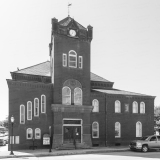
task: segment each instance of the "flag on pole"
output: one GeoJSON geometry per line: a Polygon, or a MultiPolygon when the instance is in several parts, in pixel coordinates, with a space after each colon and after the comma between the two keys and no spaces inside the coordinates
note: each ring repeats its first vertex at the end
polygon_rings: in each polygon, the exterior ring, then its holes
{"type": "Polygon", "coordinates": [[[68,6],[71,6],[73,4],[68,4],[68,6]]]}

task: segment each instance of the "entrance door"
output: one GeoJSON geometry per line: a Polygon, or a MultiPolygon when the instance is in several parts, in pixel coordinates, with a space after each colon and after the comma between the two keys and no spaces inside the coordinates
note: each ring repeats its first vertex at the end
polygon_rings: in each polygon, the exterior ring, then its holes
{"type": "Polygon", "coordinates": [[[63,142],[66,143],[74,143],[74,139],[77,143],[81,143],[81,126],[64,126],[63,129],[63,142]]]}

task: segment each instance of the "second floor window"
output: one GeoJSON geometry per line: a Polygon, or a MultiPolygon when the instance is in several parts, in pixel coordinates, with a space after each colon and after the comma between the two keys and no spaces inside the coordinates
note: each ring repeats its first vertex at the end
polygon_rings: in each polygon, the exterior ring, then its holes
{"type": "Polygon", "coordinates": [[[69,67],[77,68],[77,53],[74,51],[70,51],[69,54],[69,67]]]}
{"type": "Polygon", "coordinates": [[[25,107],[26,106],[22,105],[20,107],[20,124],[25,124],[25,107]]]}
{"type": "Polygon", "coordinates": [[[116,100],[115,103],[115,113],[121,113],[121,105],[120,101],[116,100]]]}
{"type": "Polygon", "coordinates": [[[134,113],[138,113],[138,104],[135,100],[132,105],[132,112],[134,113]]]}
{"type": "Polygon", "coordinates": [[[28,101],[30,102],[27,102],[27,120],[32,120],[32,102],[28,101]]]}
{"type": "Polygon", "coordinates": [[[69,105],[71,105],[71,89],[70,88],[66,86],[67,87],[63,87],[62,92],[62,104],[69,105]]]}
{"type": "Polygon", "coordinates": [[[40,99],[36,98],[34,100],[34,116],[39,116],[39,100],[40,99]]]}
{"type": "Polygon", "coordinates": [[[46,96],[45,95],[41,95],[41,113],[46,113],[46,96]]]}
{"type": "Polygon", "coordinates": [[[99,112],[99,101],[96,99],[95,98],[92,102],[92,106],[94,107],[92,111],[93,112],[99,112]]]}
{"type": "Polygon", "coordinates": [[[77,88],[74,89],[74,104],[77,105],[82,105],[82,90],[81,89],[77,87],[77,88]]]}
{"type": "Polygon", "coordinates": [[[140,104],[140,113],[144,114],[145,112],[145,104],[146,103],[142,102],[140,104]]]}

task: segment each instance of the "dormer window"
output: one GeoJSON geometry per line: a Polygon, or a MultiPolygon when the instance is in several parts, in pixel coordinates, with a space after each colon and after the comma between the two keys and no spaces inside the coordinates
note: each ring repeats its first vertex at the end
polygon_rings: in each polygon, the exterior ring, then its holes
{"type": "Polygon", "coordinates": [[[76,68],[77,68],[77,53],[74,51],[70,51],[69,54],[69,67],[76,68]]]}

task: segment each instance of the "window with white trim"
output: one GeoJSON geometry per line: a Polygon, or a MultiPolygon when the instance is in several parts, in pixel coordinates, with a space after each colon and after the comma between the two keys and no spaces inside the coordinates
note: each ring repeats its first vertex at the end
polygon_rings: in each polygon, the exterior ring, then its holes
{"type": "Polygon", "coordinates": [[[32,103],[33,102],[29,101],[27,103],[27,120],[32,120],[32,103]]]}
{"type": "Polygon", "coordinates": [[[92,138],[99,138],[99,123],[97,122],[93,122],[92,125],[92,138]]]}
{"type": "Polygon", "coordinates": [[[68,87],[66,86],[62,88],[62,104],[69,105],[71,105],[71,89],[68,87]]]}
{"type": "Polygon", "coordinates": [[[78,65],[79,63],[79,68],[81,68],[82,70],[83,66],[83,57],[81,56],[79,56],[79,60],[78,65]]]}
{"type": "Polygon", "coordinates": [[[41,130],[38,128],[36,128],[35,131],[35,139],[41,139],[41,130]]]}
{"type": "Polygon", "coordinates": [[[132,113],[138,113],[138,104],[135,100],[132,104],[132,113]]]}
{"type": "Polygon", "coordinates": [[[121,124],[118,122],[116,122],[115,125],[115,138],[120,138],[121,136],[121,124]]]}
{"type": "Polygon", "coordinates": [[[142,137],[142,123],[141,122],[137,122],[136,125],[136,137],[142,137]]]}
{"type": "Polygon", "coordinates": [[[82,92],[81,88],[78,88],[78,87],[74,89],[74,104],[77,105],[82,105],[82,92]]]}
{"type": "Polygon", "coordinates": [[[69,67],[76,68],[77,68],[77,53],[76,52],[72,50],[72,51],[69,52],[69,67]]]}
{"type": "Polygon", "coordinates": [[[94,107],[92,111],[93,112],[99,112],[99,101],[96,99],[95,98],[92,102],[92,106],[94,107]]]}
{"type": "Polygon", "coordinates": [[[24,105],[20,105],[20,124],[25,124],[25,106],[24,105]]]}
{"type": "Polygon", "coordinates": [[[41,95],[41,113],[46,113],[46,96],[45,95],[41,95]]]}
{"type": "Polygon", "coordinates": [[[67,67],[67,54],[63,54],[62,58],[63,66],[63,67],[67,67]]]}
{"type": "Polygon", "coordinates": [[[39,100],[40,99],[36,98],[34,100],[34,116],[39,116],[39,100]]]}
{"type": "Polygon", "coordinates": [[[140,113],[144,114],[145,112],[145,104],[146,103],[142,102],[140,104],[140,113]]]}
{"type": "Polygon", "coordinates": [[[115,103],[115,113],[121,113],[121,104],[119,100],[116,100],[115,103]]]}
{"type": "Polygon", "coordinates": [[[29,127],[26,131],[26,138],[28,139],[32,139],[33,137],[33,130],[30,128],[29,127]]]}
{"type": "Polygon", "coordinates": [[[19,136],[15,136],[15,144],[19,144],[19,136]]]}

